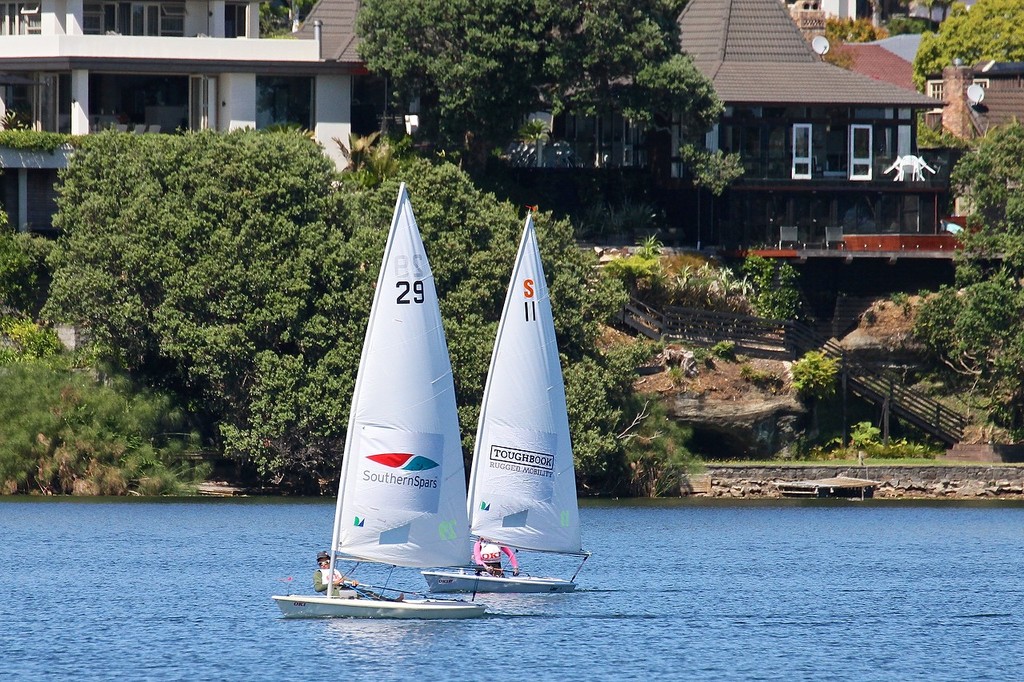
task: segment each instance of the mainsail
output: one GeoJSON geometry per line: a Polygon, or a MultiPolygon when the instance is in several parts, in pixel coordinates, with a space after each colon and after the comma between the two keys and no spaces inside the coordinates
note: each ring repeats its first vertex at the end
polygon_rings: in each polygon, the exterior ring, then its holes
{"type": "Polygon", "coordinates": [[[464,469],[452,373],[434,281],[404,183],[400,189],[376,287],[353,396],[335,522],[333,546],[337,552],[351,557],[410,567],[447,566],[464,563],[469,540],[464,469]]]}
{"type": "Polygon", "coordinates": [[[500,321],[483,398],[473,462],[468,503],[472,533],[514,547],[542,551],[582,553],[573,459],[563,382],[549,296],[532,218],[527,217],[500,321]]]}

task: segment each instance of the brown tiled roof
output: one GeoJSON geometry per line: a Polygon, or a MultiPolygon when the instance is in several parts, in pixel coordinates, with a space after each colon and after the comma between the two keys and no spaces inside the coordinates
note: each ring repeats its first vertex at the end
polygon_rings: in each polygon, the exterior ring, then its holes
{"type": "Polygon", "coordinates": [[[990,86],[985,92],[985,97],[979,105],[972,107],[973,115],[978,123],[978,127],[984,132],[993,127],[1007,124],[1016,121],[1024,122],[1024,89],[1016,88],[1001,89],[990,86]]]}
{"type": "Polygon", "coordinates": [[[720,99],[727,104],[796,104],[905,106],[934,108],[935,101],[914,91],[864,76],[823,62],[803,37],[780,0],[690,0],[679,19],[682,49],[692,57],[698,69],[711,80],[720,99]]]}
{"type": "Polygon", "coordinates": [[[915,90],[912,74],[912,64],[885,48],[877,44],[854,44],[834,45],[834,50],[840,54],[848,54],[852,60],[851,70],[881,81],[887,82],[909,90],[915,90]]]}
{"type": "Polygon", "coordinates": [[[353,64],[358,64],[362,62],[356,50],[358,40],[354,28],[356,15],[361,5],[361,0],[319,0],[305,19],[299,29],[294,35],[301,39],[312,39],[314,35],[314,21],[318,20],[322,21],[322,59],[353,64]]]}

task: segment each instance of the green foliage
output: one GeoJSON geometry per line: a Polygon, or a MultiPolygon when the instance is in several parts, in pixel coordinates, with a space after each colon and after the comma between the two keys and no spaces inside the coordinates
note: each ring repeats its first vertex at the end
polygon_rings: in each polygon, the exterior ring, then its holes
{"type": "Polygon", "coordinates": [[[743,363],[740,368],[740,375],[742,379],[762,389],[775,393],[782,389],[784,383],[781,377],[776,373],[765,370],[759,370],[748,363],[743,363]]]}
{"type": "Polygon", "coordinates": [[[850,430],[850,444],[844,448],[840,438],[833,439],[823,446],[813,448],[807,453],[810,459],[826,460],[851,459],[862,453],[869,459],[911,459],[922,460],[933,459],[945,452],[943,448],[923,443],[912,442],[905,438],[890,438],[888,444],[883,442],[881,429],[866,421],[856,423],[850,430]]]}
{"type": "Polygon", "coordinates": [[[691,171],[694,175],[694,181],[697,186],[708,189],[716,196],[721,195],[731,182],[742,176],[744,172],[741,156],[737,154],[724,154],[720,149],[713,152],[690,145],[683,145],[679,150],[682,160],[689,165],[691,171]]]}
{"type": "Polygon", "coordinates": [[[357,18],[360,52],[372,72],[388,74],[401,108],[418,97],[422,105],[420,135],[446,148],[462,148],[473,151],[467,161],[482,161],[486,151],[513,139],[520,124],[533,110],[574,111],[586,114],[620,111],[641,125],[677,110],[694,128],[706,129],[722,109],[710,84],[680,52],[676,22],[681,3],[662,0],[600,0],[588,3],[559,3],[546,0],[475,3],[464,0],[364,0],[357,18]]]}
{"type": "Polygon", "coordinates": [[[774,259],[768,259],[758,256],[749,256],[743,263],[742,270],[751,280],[753,291],[752,302],[755,310],[759,316],[774,319],[795,319],[798,313],[799,295],[796,285],[798,274],[793,266],[774,259]]]}
{"type": "Polygon", "coordinates": [[[749,300],[752,290],[747,278],[738,278],[731,269],[707,262],[697,267],[685,264],[669,284],[666,303],[674,305],[710,310],[748,313],[752,312],[749,300]]]}
{"type": "MultiPolygon", "coordinates": [[[[230,455],[255,462],[265,477],[317,488],[337,472],[361,342],[398,183],[390,178],[370,187],[351,182],[333,186],[333,169],[314,143],[295,133],[262,134],[240,130],[227,135],[131,136],[102,133],[89,137],[65,174],[58,221],[64,232],[55,259],[54,287],[47,314],[89,327],[100,355],[149,383],[178,391],[214,430],[207,434],[230,455]]],[[[450,164],[401,159],[401,177],[408,185],[440,293],[466,446],[471,445],[494,335],[523,221],[516,208],[478,191],[465,173],[450,164]]],[[[622,469],[622,445],[614,438],[637,364],[635,353],[602,354],[596,350],[599,327],[624,305],[624,292],[616,282],[597,276],[592,256],[576,248],[570,224],[539,213],[535,219],[547,274],[566,377],[573,436],[583,484],[601,485],[609,471],[622,469]]]]}
{"type": "Polygon", "coordinates": [[[792,365],[792,383],[795,390],[805,399],[817,400],[827,398],[835,393],[838,373],[838,361],[818,351],[809,351],[792,365]]]}
{"type": "Polygon", "coordinates": [[[678,496],[684,477],[689,473],[697,470],[699,466],[697,458],[688,450],[687,444],[692,436],[692,429],[681,426],[667,416],[663,405],[655,399],[638,408],[639,421],[625,438],[627,445],[626,449],[629,466],[629,494],[636,496],[649,497],[678,496]]]}
{"type": "Polygon", "coordinates": [[[84,373],[69,373],[38,362],[13,364],[0,373],[0,488],[4,493],[67,494],[79,495],[178,494],[188,491],[190,485],[206,476],[207,468],[190,466],[182,456],[193,441],[190,434],[183,432],[183,416],[168,397],[148,392],[134,392],[126,383],[118,381],[103,385],[84,373]]]}
{"type": "Polygon", "coordinates": [[[278,0],[272,0],[268,2],[261,2],[259,6],[259,24],[260,36],[264,38],[276,38],[291,37],[292,26],[294,17],[292,12],[297,12],[297,18],[301,20],[305,19],[315,3],[315,0],[290,0],[286,2],[278,0]]]}
{"type": "Polygon", "coordinates": [[[581,233],[597,236],[630,237],[641,234],[658,232],[663,223],[663,218],[659,210],[654,204],[642,201],[635,201],[627,199],[616,205],[596,204],[590,207],[582,220],[581,233]]]}
{"type": "Polygon", "coordinates": [[[837,42],[846,43],[858,43],[875,41],[888,37],[888,31],[883,28],[874,26],[870,18],[844,19],[830,17],[826,19],[825,35],[832,44],[837,42]]]}
{"type": "Polygon", "coordinates": [[[550,134],[550,130],[546,122],[540,119],[532,118],[520,126],[517,133],[517,140],[530,144],[535,144],[548,139],[550,134]]]}
{"type": "Polygon", "coordinates": [[[964,65],[972,65],[985,60],[1008,61],[1024,61],[1024,31],[1019,30],[1024,21],[1024,4],[1017,0],[978,0],[969,10],[962,4],[954,4],[947,18],[940,25],[937,33],[924,33],[913,64],[914,83],[922,90],[928,77],[938,76],[944,67],[953,65],[955,59],[960,59],[964,65]]]}
{"type": "Polygon", "coordinates": [[[60,342],[53,330],[43,327],[29,319],[25,318],[9,316],[0,316],[0,367],[15,360],[28,359],[41,359],[56,355],[60,349],[60,342]]]}
{"type": "Polygon", "coordinates": [[[206,435],[237,457],[256,460],[268,476],[286,466],[300,478],[335,470],[329,454],[340,451],[354,352],[348,338],[362,338],[341,293],[359,276],[359,261],[350,261],[342,230],[326,224],[323,218],[334,214],[330,200],[335,170],[316,144],[300,134],[239,131],[225,135],[208,132],[174,136],[103,133],[87,136],[65,172],[55,223],[64,231],[53,258],[55,279],[45,313],[50,319],[72,322],[90,330],[99,357],[146,383],[179,392],[210,429],[206,435]]]}
{"type": "Polygon", "coordinates": [[[890,36],[910,34],[915,35],[923,33],[932,29],[932,23],[929,19],[914,17],[897,16],[891,18],[886,24],[886,28],[890,36]]]}
{"type": "Polygon", "coordinates": [[[1024,198],[1019,190],[1024,176],[1019,160],[1024,152],[1024,127],[1015,123],[989,133],[974,150],[963,157],[952,173],[952,184],[969,206],[968,224],[972,227],[960,235],[964,248],[957,261],[956,289],[945,288],[927,299],[917,312],[914,332],[949,370],[951,386],[998,426],[1014,432],[1024,431],[1024,389],[1024,291],[1020,285],[1024,272],[1024,198]]]}
{"type": "Polygon", "coordinates": [[[5,307],[17,310],[34,317],[39,311],[45,299],[50,279],[50,275],[46,260],[52,248],[52,242],[40,237],[23,233],[11,233],[6,230],[6,213],[0,210],[0,309],[5,307]]]}
{"type": "Polygon", "coordinates": [[[665,283],[665,275],[662,269],[660,261],[657,255],[648,255],[639,251],[630,256],[615,259],[608,262],[602,270],[605,277],[622,283],[630,295],[648,301],[659,298],[664,289],[665,283]]]}
{"type": "Polygon", "coordinates": [[[859,422],[852,427],[850,431],[850,442],[853,447],[860,449],[866,449],[873,445],[878,444],[882,431],[869,422],[864,422],[859,422]]]}
{"type": "Polygon", "coordinates": [[[10,128],[0,129],[0,147],[29,151],[41,151],[51,153],[62,147],[75,144],[77,138],[68,134],[38,131],[22,128],[10,128]]]}
{"type": "Polygon", "coordinates": [[[711,347],[710,352],[713,357],[732,362],[736,361],[735,343],[731,341],[719,341],[711,347]]]}
{"type": "Polygon", "coordinates": [[[1024,193],[1020,189],[1024,180],[1024,167],[1020,162],[1024,149],[1024,125],[1015,122],[992,131],[981,140],[975,150],[963,156],[954,169],[950,179],[954,191],[966,199],[969,209],[968,224],[972,229],[962,234],[967,260],[998,256],[1018,276],[1024,275],[1024,193]]]}
{"type": "Polygon", "coordinates": [[[377,186],[385,180],[396,176],[400,169],[400,158],[404,150],[387,138],[381,138],[379,131],[366,136],[361,136],[351,132],[348,147],[337,138],[333,138],[348,162],[345,171],[351,174],[343,176],[347,180],[352,179],[357,185],[367,188],[377,186]]]}

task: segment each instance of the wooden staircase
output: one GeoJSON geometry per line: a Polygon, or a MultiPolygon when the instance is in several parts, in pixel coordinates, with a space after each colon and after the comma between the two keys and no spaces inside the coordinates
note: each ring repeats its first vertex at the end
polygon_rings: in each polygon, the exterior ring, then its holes
{"type": "Polygon", "coordinates": [[[767,319],[738,314],[673,307],[658,311],[638,300],[631,300],[621,313],[620,322],[626,327],[653,339],[662,340],[682,340],[699,346],[710,347],[722,341],[733,342],[736,352],[750,356],[794,360],[810,350],[816,350],[839,361],[841,379],[853,393],[881,406],[886,414],[891,412],[949,446],[961,441],[967,421],[962,415],[924,394],[904,386],[900,382],[856,361],[839,344],[797,321],[767,319]]]}

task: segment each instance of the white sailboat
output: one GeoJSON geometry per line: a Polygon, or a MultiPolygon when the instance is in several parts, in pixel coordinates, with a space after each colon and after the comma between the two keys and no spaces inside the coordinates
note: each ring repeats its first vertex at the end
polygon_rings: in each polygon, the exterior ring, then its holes
{"type": "MultiPolygon", "coordinates": [[[[357,374],[347,434],[331,546],[331,572],[340,557],[407,567],[454,566],[465,562],[464,549],[469,540],[465,477],[452,372],[433,278],[405,187],[402,183],[385,249],[357,374]]],[[[285,617],[448,618],[467,618],[483,615],[487,609],[481,604],[449,599],[383,599],[361,589],[337,591],[332,585],[325,596],[297,595],[273,596],[285,617]]]]}
{"type": "MultiPolygon", "coordinates": [[[[576,555],[585,559],[590,555],[582,550],[574,466],[564,387],[550,302],[532,217],[527,216],[500,321],[481,408],[470,483],[468,506],[472,533],[491,542],[525,550],[576,555]]],[[[470,568],[422,571],[432,592],[568,592],[575,589],[575,574],[570,579],[517,575],[493,576],[470,568]]]]}

